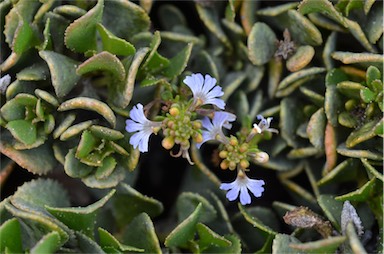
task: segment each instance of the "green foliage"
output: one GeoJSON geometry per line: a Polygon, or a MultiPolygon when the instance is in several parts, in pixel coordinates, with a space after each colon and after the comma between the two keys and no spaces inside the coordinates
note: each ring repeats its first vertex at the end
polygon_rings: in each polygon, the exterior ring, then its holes
{"type": "MultiPolygon", "coordinates": [[[[383,176],[382,172],[384,123],[383,116],[383,12],[381,2],[374,0],[358,1],[304,0],[292,3],[263,1],[191,1],[181,5],[169,2],[112,0],[84,1],[17,1],[5,0],[0,3],[0,26],[4,35],[1,39],[1,75],[10,74],[12,83],[0,86],[1,166],[0,186],[12,190],[21,168],[45,177],[25,182],[13,194],[6,190],[0,205],[0,253],[7,253],[177,253],[181,252],[202,253],[355,253],[382,252],[383,226],[383,176]],[[215,168],[220,157],[209,148],[198,150],[190,143],[194,167],[177,166],[181,176],[173,170],[174,163],[156,150],[142,156],[129,142],[131,135],[125,129],[125,122],[133,105],[139,102],[147,104],[145,113],[148,119],[168,109],[167,98],[185,99],[190,92],[182,82],[187,75],[197,72],[213,76],[223,88],[227,110],[236,115],[241,126],[248,128],[257,121],[258,114],[274,118],[272,125],[280,130],[278,135],[262,134],[260,148],[270,155],[268,163],[249,166],[253,175],[273,169],[273,173],[265,179],[265,196],[252,200],[256,206],[230,205],[217,187],[223,174],[215,168]],[[350,201],[358,213],[343,223],[343,204],[350,201]],[[359,227],[364,227],[365,235],[360,235],[359,227]]],[[[237,133],[243,136],[244,129],[234,124],[237,133]]]]}

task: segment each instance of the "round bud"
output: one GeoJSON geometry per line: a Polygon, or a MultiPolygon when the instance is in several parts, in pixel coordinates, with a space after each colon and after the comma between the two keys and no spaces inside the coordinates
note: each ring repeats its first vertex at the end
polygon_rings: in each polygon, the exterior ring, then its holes
{"type": "Polygon", "coordinates": [[[240,147],[239,150],[242,154],[243,153],[247,151],[249,146],[248,145],[247,143],[243,143],[240,147]]]}
{"type": "Polygon", "coordinates": [[[232,170],[236,169],[236,165],[237,165],[234,161],[230,161],[229,164],[229,169],[232,170]]]}
{"type": "Polygon", "coordinates": [[[241,160],[240,161],[240,167],[244,169],[247,169],[249,167],[250,163],[247,161],[249,160],[243,159],[241,160]]]}
{"type": "Polygon", "coordinates": [[[203,142],[203,138],[201,134],[199,133],[197,133],[194,137],[194,141],[197,143],[202,143],[203,142]]]}
{"type": "Polygon", "coordinates": [[[170,115],[175,116],[179,115],[180,111],[177,107],[171,107],[169,111],[170,115]]]}
{"type": "Polygon", "coordinates": [[[224,150],[223,150],[219,152],[219,157],[223,159],[227,158],[228,154],[228,152],[224,150]]]}
{"type": "Polygon", "coordinates": [[[169,137],[165,137],[162,141],[162,145],[165,149],[169,150],[172,149],[173,145],[174,147],[175,142],[173,137],[167,136],[169,137]]]}
{"type": "Polygon", "coordinates": [[[265,152],[258,152],[257,154],[256,152],[255,160],[261,163],[265,163],[269,161],[269,155],[265,152]]]}
{"type": "Polygon", "coordinates": [[[232,146],[234,146],[238,145],[238,141],[237,138],[232,136],[230,139],[230,141],[229,141],[232,146]]]}
{"type": "Polygon", "coordinates": [[[221,169],[225,170],[228,169],[229,165],[227,160],[223,160],[220,164],[221,169]]]}

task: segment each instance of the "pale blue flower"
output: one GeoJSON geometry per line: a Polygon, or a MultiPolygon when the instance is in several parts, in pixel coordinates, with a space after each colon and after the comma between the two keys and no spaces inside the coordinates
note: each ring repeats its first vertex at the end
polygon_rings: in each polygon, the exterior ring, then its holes
{"type": "Polygon", "coordinates": [[[223,183],[220,185],[220,189],[228,191],[226,195],[228,199],[228,200],[233,201],[237,199],[239,195],[239,191],[240,193],[240,201],[242,205],[250,204],[251,202],[251,198],[248,192],[248,190],[256,197],[261,197],[262,194],[264,190],[264,187],[261,187],[266,183],[262,180],[256,180],[248,178],[242,171],[240,171],[235,181],[231,183],[223,183]]]}
{"type": "Polygon", "coordinates": [[[202,74],[198,73],[199,74],[192,74],[191,76],[187,76],[184,80],[184,82],[192,91],[194,99],[194,105],[199,106],[207,104],[211,104],[216,106],[221,109],[225,109],[225,102],[221,99],[217,98],[224,94],[221,87],[216,85],[216,79],[211,77],[209,74],[205,75],[205,80],[202,74]]]}
{"type": "Polygon", "coordinates": [[[126,120],[126,132],[137,132],[131,136],[129,144],[130,143],[136,150],[137,146],[141,152],[147,152],[148,148],[149,138],[151,134],[155,133],[159,130],[162,123],[160,122],[156,122],[148,120],[144,114],[143,105],[139,103],[135,106],[134,106],[130,112],[130,119],[126,120]]]}
{"type": "Polygon", "coordinates": [[[202,127],[206,129],[202,131],[203,142],[197,144],[197,147],[200,148],[202,144],[210,140],[218,140],[222,142],[226,142],[228,140],[227,139],[223,132],[222,128],[230,129],[233,125],[229,123],[236,120],[236,116],[233,114],[228,112],[220,111],[219,112],[215,112],[212,121],[207,117],[203,118],[202,121],[202,127]]]}
{"type": "Polygon", "coordinates": [[[266,120],[262,115],[258,115],[257,118],[259,120],[260,120],[259,124],[253,124],[253,128],[257,131],[256,132],[260,134],[261,133],[265,131],[270,132],[278,133],[278,131],[276,129],[272,128],[270,128],[270,124],[273,118],[272,117],[268,117],[266,120]]]}
{"type": "Polygon", "coordinates": [[[0,78],[0,93],[4,94],[9,85],[11,81],[11,76],[8,74],[0,78]]]}

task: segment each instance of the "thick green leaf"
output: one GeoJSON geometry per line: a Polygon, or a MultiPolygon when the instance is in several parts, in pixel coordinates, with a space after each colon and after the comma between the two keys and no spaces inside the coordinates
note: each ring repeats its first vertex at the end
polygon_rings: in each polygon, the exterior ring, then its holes
{"type": "Polygon", "coordinates": [[[75,120],[76,119],[76,115],[74,114],[67,114],[60,124],[57,127],[54,131],[53,134],[53,138],[56,139],[60,137],[62,133],[66,131],[72,124],[75,120]]]}
{"type": "Polygon", "coordinates": [[[47,92],[43,90],[37,89],[34,92],[37,97],[47,102],[53,106],[56,107],[60,106],[58,101],[54,96],[47,92]]]}
{"type": "Polygon", "coordinates": [[[188,242],[188,241],[193,240],[195,232],[196,232],[196,226],[199,220],[200,214],[201,214],[202,204],[199,204],[191,215],[178,225],[166,238],[164,243],[166,247],[185,247],[188,242]]]}
{"type": "MultiPolygon", "coordinates": [[[[373,44],[376,44],[382,35],[383,33],[383,26],[382,28],[383,20],[383,16],[382,14],[383,12],[380,4],[376,4],[373,8],[369,15],[367,16],[368,18],[365,29],[369,42],[373,44]]],[[[370,1],[365,1],[365,3],[369,2],[370,1]]]]}
{"type": "Polygon", "coordinates": [[[331,54],[332,58],[333,58],[340,61],[345,64],[362,63],[372,63],[376,65],[380,65],[380,67],[383,63],[384,59],[383,55],[370,53],[357,53],[338,51],[336,51],[331,54]]]}
{"type": "Polygon", "coordinates": [[[135,54],[136,50],[134,46],[130,43],[123,39],[119,38],[114,35],[102,25],[101,24],[97,24],[97,28],[102,40],[103,44],[103,50],[107,51],[113,54],[125,56],[127,56],[135,54]]]}
{"type": "Polygon", "coordinates": [[[314,47],[307,45],[306,46],[302,46],[298,47],[295,53],[287,60],[286,65],[287,69],[292,72],[294,72],[302,69],[310,63],[315,53],[314,47]]]}
{"type": "Polygon", "coordinates": [[[262,231],[268,234],[275,235],[279,234],[274,230],[272,229],[268,226],[264,224],[261,220],[256,217],[252,215],[239,203],[238,202],[238,206],[241,213],[244,217],[246,221],[252,225],[252,226],[257,228],[262,231]]]}
{"type": "Polygon", "coordinates": [[[37,132],[36,127],[31,121],[25,120],[15,120],[7,123],[6,128],[10,131],[14,138],[23,143],[23,144],[30,145],[34,143],[36,141],[37,137],[37,132]]]}
{"type": "Polygon", "coordinates": [[[161,254],[162,252],[158,238],[156,234],[154,226],[149,216],[145,213],[142,213],[137,216],[133,218],[133,219],[127,226],[122,238],[124,243],[134,246],[138,248],[144,249],[144,253],[152,253],[161,254]]]}
{"type": "Polygon", "coordinates": [[[228,247],[216,246],[212,246],[207,249],[206,252],[211,253],[241,253],[242,251],[241,243],[240,239],[236,236],[232,234],[230,235],[224,235],[224,237],[223,238],[231,242],[231,245],[228,247]]]}
{"type": "Polygon", "coordinates": [[[382,161],[383,160],[383,156],[382,152],[376,150],[356,149],[349,149],[347,148],[345,143],[341,143],[337,148],[337,152],[342,155],[349,157],[356,158],[364,158],[378,161],[382,161]]]}
{"type": "Polygon", "coordinates": [[[10,253],[22,253],[22,247],[21,230],[19,221],[15,218],[3,222],[3,223],[0,227],[0,250],[3,254],[6,248],[10,253]]]}
{"type": "Polygon", "coordinates": [[[136,53],[129,68],[127,76],[125,82],[119,82],[114,84],[110,86],[109,92],[108,99],[110,103],[116,105],[117,107],[124,108],[128,106],[132,98],[134,88],[136,81],[136,76],[140,65],[144,59],[147,54],[149,50],[148,48],[140,48],[136,53]]]}
{"type": "Polygon", "coordinates": [[[375,189],[379,183],[378,181],[377,183],[377,178],[372,178],[372,179],[358,189],[352,192],[339,196],[335,197],[336,200],[343,201],[349,200],[350,201],[360,201],[360,202],[368,200],[373,194],[375,191],[375,189]]]}
{"type": "Polygon", "coordinates": [[[360,43],[366,50],[372,53],[377,53],[377,51],[370,43],[366,37],[366,36],[360,25],[356,22],[345,18],[344,20],[346,23],[348,28],[351,33],[360,43]]]}
{"type": "Polygon", "coordinates": [[[114,194],[116,190],[111,190],[107,195],[98,201],[86,207],[58,207],[46,206],[47,211],[70,228],[76,231],[79,231],[91,238],[93,238],[94,230],[95,223],[97,214],[99,209],[103,207],[114,194]]]}
{"type": "Polygon", "coordinates": [[[199,247],[203,250],[208,248],[212,245],[216,247],[228,247],[232,245],[231,241],[230,241],[219,235],[213,231],[207,226],[199,222],[196,226],[197,232],[199,236],[199,240],[198,243],[199,247]]]}
{"type": "Polygon", "coordinates": [[[310,141],[312,145],[313,145],[318,149],[324,150],[324,139],[326,123],[326,118],[323,107],[321,108],[312,115],[308,124],[306,131],[308,135],[310,141]]]}
{"type": "Polygon", "coordinates": [[[71,99],[64,102],[59,106],[58,111],[66,111],[76,109],[82,109],[87,110],[94,111],[98,113],[102,116],[110,123],[112,127],[115,127],[116,123],[116,117],[110,107],[105,103],[98,100],[92,98],[82,97],[78,97],[71,99]]]}
{"type": "Polygon", "coordinates": [[[37,147],[33,149],[27,150],[17,150],[13,147],[11,135],[4,133],[2,133],[1,137],[0,146],[0,151],[5,155],[10,158],[23,168],[35,174],[45,174],[52,170],[56,167],[57,163],[53,154],[53,152],[50,144],[46,143],[37,147]]]}
{"type": "Polygon", "coordinates": [[[247,41],[248,49],[248,56],[251,62],[256,65],[262,65],[268,62],[272,58],[275,53],[277,49],[276,44],[277,39],[274,33],[270,27],[264,23],[260,22],[256,22],[253,26],[248,38],[248,43],[247,41]]]}
{"type": "Polygon", "coordinates": [[[317,67],[313,67],[311,68],[302,70],[291,74],[285,78],[279,83],[278,88],[279,90],[283,89],[287,87],[291,84],[297,81],[306,77],[311,76],[325,72],[326,70],[325,68],[317,67]]]}
{"type": "Polygon", "coordinates": [[[43,62],[39,62],[32,65],[26,68],[25,68],[16,74],[16,76],[18,80],[31,81],[46,80],[49,76],[49,70],[47,65],[43,62]]]}
{"type": "Polygon", "coordinates": [[[280,118],[280,126],[281,135],[288,144],[293,147],[299,147],[298,138],[295,133],[304,116],[301,108],[300,107],[300,103],[295,99],[291,97],[286,97],[281,101],[280,118]]]}
{"type": "Polygon", "coordinates": [[[367,87],[365,87],[361,90],[360,91],[360,96],[362,100],[366,103],[370,103],[376,99],[376,94],[367,87]]]}
{"type": "Polygon", "coordinates": [[[179,195],[178,199],[176,204],[178,213],[178,218],[179,222],[182,221],[190,215],[196,208],[200,203],[202,207],[201,210],[200,221],[206,223],[211,221],[215,219],[217,215],[217,213],[215,209],[209,202],[209,201],[202,196],[196,193],[188,192],[183,192],[183,193],[179,195]]]}
{"type": "Polygon", "coordinates": [[[277,5],[272,7],[268,7],[261,9],[257,10],[256,14],[263,16],[270,16],[274,17],[286,12],[291,9],[295,9],[298,5],[298,3],[294,2],[290,3],[286,3],[277,5]]]}
{"type": "Polygon", "coordinates": [[[232,46],[228,38],[222,29],[219,18],[219,14],[217,10],[214,8],[208,8],[196,3],[195,6],[198,14],[200,18],[206,27],[212,34],[212,35],[216,36],[219,41],[225,45],[228,49],[232,50],[232,46]]]}
{"type": "Polygon", "coordinates": [[[192,43],[188,43],[186,47],[175,56],[172,58],[170,60],[168,67],[163,70],[163,75],[170,78],[174,78],[174,77],[179,75],[183,72],[186,67],[190,57],[193,45],[192,43]]]}
{"type": "Polygon", "coordinates": [[[76,155],[75,153],[76,158],[81,159],[85,157],[86,156],[99,145],[99,141],[94,135],[93,136],[89,130],[86,130],[82,132],[82,135],[78,146],[76,150],[76,155]]]}
{"type": "Polygon", "coordinates": [[[116,36],[120,38],[124,39],[128,41],[135,35],[141,32],[145,32],[149,30],[150,26],[150,19],[147,13],[141,7],[130,1],[118,0],[109,0],[105,2],[104,11],[102,23],[108,30],[116,36]],[[124,17],[122,18],[115,18],[117,17],[124,17]]]}
{"type": "Polygon", "coordinates": [[[322,36],[320,32],[315,25],[311,22],[299,12],[295,10],[288,10],[287,14],[289,18],[288,19],[287,25],[293,39],[298,42],[305,45],[305,44],[313,46],[320,46],[323,42],[322,36]]]}
{"type": "Polygon", "coordinates": [[[333,182],[341,182],[348,181],[356,179],[357,175],[357,172],[358,164],[355,159],[349,158],[345,160],[332,169],[331,171],[326,173],[326,175],[317,182],[319,186],[327,184],[333,182]]]}
{"type": "Polygon", "coordinates": [[[373,66],[369,66],[366,72],[366,79],[368,87],[372,88],[371,85],[371,83],[375,80],[381,80],[381,73],[379,69],[377,67],[373,66]]]}
{"type": "Polygon", "coordinates": [[[336,85],[341,82],[347,80],[348,80],[348,78],[344,72],[338,69],[333,69],[327,73],[326,79],[325,84],[326,82],[325,104],[324,105],[325,113],[329,122],[335,127],[338,125],[337,117],[340,110],[341,104],[342,104],[340,95],[337,93],[337,89],[336,85]]]}
{"type": "Polygon", "coordinates": [[[75,155],[76,151],[75,149],[70,149],[65,157],[64,168],[66,174],[71,177],[76,178],[82,178],[86,176],[91,173],[94,169],[92,167],[82,163],[77,159],[75,155]]]}
{"type": "Polygon", "coordinates": [[[278,254],[283,253],[290,254],[288,253],[297,254],[303,254],[306,252],[299,251],[290,247],[290,244],[297,244],[301,242],[296,238],[293,236],[288,235],[284,234],[277,234],[274,240],[273,241],[272,250],[272,254],[278,254]]]}
{"type": "Polygon", "coordinates": [[[347,27],[346,23],[342,14],[338,12],[332,4],[332,2],[328,0],[303,0],[298,7],[298,11],[304,15],[309,13],[318,12],[327,16],[336,21],[345,27],[347,27]]]}
{"type": "Polygon", "coordinates": [[[40,253],[51,254],[56,253],[62,244],[60,242],[60,235],[56,232],[51,232],[46,235],[41,239],[39,241],[30,251],[31,254],[42,254],[40,253]]]}
{"type": "Polygon", "coordinates": [[[366,141],[376,136],[375,130],[377,125],[378,126],[381,122],[381,120],[377,120],[379,121],[371,121],[365,124],[358,129],[352,132],[351,133],[348,137],[346,141],[346,146],[347,148],[351,148],[362,142],[366,141]]]}
{"type": "Polygon", "coordinates": [[[367,254],[366,250],[365,250],[363,245],[360,240],[358,235],[357,234],[354,226],[353,223],[348,223],[346,232],[347,238],[348,236],[349,243],[353,253],[356,254],[367,254]]]}
{"type": "Polygon", "coordinates": [[[26,183],[20,187],[18,189],[15,193],[10,200],[13,205],[18,208],[27,211],[32,211],[36,213],[42,214],[49,215],[45,209],[46,205],[50,206],[63,207],[70,205],[69,200],[67,193],[60,184],[55,181],[48,179],[44,179],[40,178],[26,183]]]}
{"type": "Polygon", "coordinates": [[[121,82],[125,79],[126,73],[125,75],[125,70],[123,65],[117,57],[106,51],[100,53],[93,56],[84,62],[85,63],[80,64],[76,70],[77,75],[83,75],[91,72],[104,71],[109,73],[112,75],[112,79],[111,83],[116,83],[121,82]]]}
{"type": "Polygon", "coordinates": [[[78,62],[64,55],[51,51],[39,51],[40,57],[44,59],[47,63],[49,68],[52,82],[56,95],[60,98],[66,96],[74,87],[77,83],[80,78],[76,73],[76,69],[78,64],[78,62]]]}
{"type": "Polygon", "coordinates": [[[172,31],[172,28],[176,26],[181,26],[179,25],[185,26],[187,25],[187,21],[185,17],[181,11],[176,7],[174,5],[168,4],[164,4],[159,7],[158,14],[160,18],[160,22],[165,31],[172,31]]]}
{"type": "Polygon", "coordinates": [[[378,179],[383,182],[384,182],[384,178],[382,173],[378,172],[368,161],[367,159],[363,158],[362,157],[361,161],[368,172],[369,172],[373,175],[378,179]]]}
{"type": "Polygon", "coordinates": [[[95,175],[93,174],[87,176],[83,178],[82,179],[85,185],[92,188],[96,188],[103,189],[115,187],[117,185],[125,178],[125,170],[122,166],[118,165],[117,166],[113,172],[108,177],[101,179],[97,179],[95,175]]]}
{"type": "Polygon", "coordinates": [[[338,236],[336,237],[330,237],[326,239],[316,241],[312,242],[301,243],[291,244],[289,246],[294,249],[298,250],[303,251],[306,253],[325,253],[323,254],[330,253],[334,253],[338,248],[341,244],[345,242],[346,238],[345,236],[338,236]]]}
{"type": "Polygon", "coordinates": [[[84,53],[88,51],[96,50],[96,28],[98,23],[101,22],[102,16],[103,16],[104,0],[98,0],[97,4],[83,16],[76,20],[68,26],[65,32],[65,43],[68,48],[75,52],[84,53]]]}
{"type": "Polygon", "coordinates": [[[15,31],[12,44],[12,48],[15,53],[19,55],[20,55],[30,48],[38,44],[39,43],[38,38],[31,26],[29,22],[25,17],[18,13],[17,13],[19,17],[18,18],[18,25],[15,31]]]}
{"type": "MultiPolygon", "coordinates": [[[[17,30],[20,30],[21,26],[23,25],[24,21],[28,24],[28,23],[32,22],[35,13],[41,4],[37,1],[20,1],[22,2],[12,3],[13,7],[6,16],[6,12],[2,13],[2,19],[5,15],[5,22],[4,29],[5,40],[11,48],[15,39],[17,30]]],[[[5,11],[4,9],[0,11],[5,11]]],[[[6,4],[6,2],[3,3],[6,4]]]]}
{"type": "Polygon", "coordinates": [[[102,165],[98,167],[95,173],[96,180],[97,179],[104,179],[110,176],[114,170],[116,166],[117,162],[116,161],[112,156],[108,156],[103,160],[102,165]]]}
{"type": "Polygon", "coordinates": [[[124,136],[124,134],[117,130],[112,129],[102,126],[96,125],[92,125],[90,128],[91,133],[97,137],[101,139],[104,139],[112,141],[118,140],[123,138],[124,136]]]}
{"type": "Polygon", "coordinates": [[[163,205],[158,201],[152,198],[143,195],[128,185],[123,183],[121,183],[118,189],[118,191],[113,200],[113,205],[114,207],[113,212],[115,216],[118,226],[121,228],[128,224],[135,217],[139,214],[143,212],[147,213],[150,217],[155,217],[162,213],[163,209],[163,205]]]}
{"type": "Polygon", "coordinates": [[[84,234],[80,232],[75,232],[78,243],[79,249],[84,253],[91,253],[104,254],[107,252],[104,252],[102,248],[92,239],[84,234]]]}
{"type": "Polygon", "coordinates": [[[12,205],[6,202],[5,207],[12,215],[21,219],[27,224],[30,229],[30,235],[32,235],[38,239],[49,233],[56,231],[60,236],[60,241],[59,245],[62,245],[68,241],[69,237],[73,237],[73,232],[63,224],[59,221],[49,216],[38,213],[31,212],[18,209],[12,205]]]}
{"type": "MultiPolygon", "coordinates": [[[[61,141],[65,141],[78,135],[87,129],[92,125],[94,121],[90,120],[83,122],[71,126],[61,133],[60,138],[61,141]]],[[[66,127],[65,125],[64,127],[66,127]]]]}
{"type": "Polygon", "coordinates": [[[108,249],[108,247],[111,247],[124,252],[130,251],[133,252],[145,252],[143,251],[145,250],[130,246],[129,246],[122,244],[111,234],[107,231],[101,228],[98,228],[98,230],[100,241],[100,246],[104,249],[108,249]]]}
{"type": "Polygon", "coordinates": [[[2,118],[7,121],[12,121],[25,118],[26,110],[24,105],[19,102],[19,99],[13,98],[5,103],[1,108],[1,110],[0,110],[2,118]]]}
{"type": "Polygon", "coordinates": [[[341,231],[341,214],[343,206],[343,202],[341,202],[337,200],[335,200],[335,197],[331,195],[320,195],[317,200],[319,205],[322,209],[327,218],[337,230],[341,231]]]}

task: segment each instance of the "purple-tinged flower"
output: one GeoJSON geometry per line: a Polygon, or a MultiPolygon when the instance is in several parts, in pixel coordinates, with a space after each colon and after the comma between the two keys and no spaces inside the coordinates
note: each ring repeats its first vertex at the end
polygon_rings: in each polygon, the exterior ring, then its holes
{"type": "Polygon", "coordinates": [[[137,146],[141,152],[148,152],[148,146],[149,138],[152,133],[157,133],[161,126],[162,122],[156,122],[148,120],[144,114],[143,105],[139,103],[135,106],[134,106],[130,112],[130,119],[126,120],[126,132],[136,132],[130,139],[130,143],[136,150],[137,146]]]}
{"type": "Polygon", "coordinates": [[[259,124],[253,124],[253,128],[257,131],[256,132],[260,134],[261,133],[265,131],[270,132],[278,133],[278,130],[274,129],[275,128],[270,128],[270,124],[273,118],[272,117],[268,117],[266,120],[262,115],[258,115],[257,118],[259,120],[260,120],[259,124]]]}
{"type": "Polygon", "coordinates": [[[184,80],[184,82],[192,91],[194,98],[194,105],[199,106],[207,104],[211,104],[216,105],[219,109],[224,109],[226,103],[221,99],[217,98],[224,94],[221,87],[216,85],[216,79],[211,77],[209,74],[205,75],[205,80],[202,74],[198,73],[199,74],[192,74],[191,76],[187,76],[184,80]]]}
{"type": "Polygon", "coordinates": [[[226,142],[228,140],[227,139],[222,130],[223,127],[229,129],[233,126],[228,122],[232,122],[236,120],[236,116],[234,114],[222,111],[218,111],[220,112],[215,112],[212,121],[207,117],[202,118],[202,126],[207,130],[203,130],[202,132],[203,142],[196,144],[199,149],[203,143],[208,141],[211,140],[218,140],[222,142],[226,142]]]}
{"type": "Polygon", "coordinates": [[[243,171],[239,171],[238,175],[235,181],[231,183],[223,183],[220,185],[220,189],[228,191],[226,195],[226,196],[230,201],[234,201],[239,195],[239,191],[240,193],[240,201],[242,205],[250,204],[251,202],[251,198],[248,192],[248,190],[252,192],[252,194],[256,197],[261,197],[263,190],[264,192],[264,187],[261,187],[266,183],[262,180],[256,180],[248,178],[244,172],[243,171]]]}

